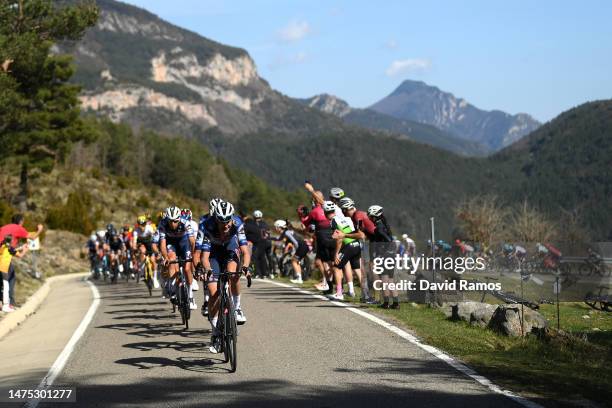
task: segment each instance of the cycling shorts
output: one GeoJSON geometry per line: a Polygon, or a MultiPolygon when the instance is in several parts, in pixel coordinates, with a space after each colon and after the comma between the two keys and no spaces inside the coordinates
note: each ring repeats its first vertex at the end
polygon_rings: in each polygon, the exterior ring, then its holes
{"type": "Polygon", "coordinates": [[[166,238],[166,244],[168,252],[174,252],[179,259],[188,259],[192,257],[191,250],[190,241],[189,243],[189,238],[186,234],[180,238],[166,238]]]}
{"type": "Polygon", "coordinates": [[[293,255],[294,256],[299,260],[303,259],[308,253],[309,249],[307,245],[302,241],[301,240],[298,247],[295,251],[293,255]]]}
{"type": "Polygon", "coordinates": [[[141,245],[145,246],[146,252],[147,255],[151,255],[153,251],[152,248],[152,244],[153,244],[151,240],[147,241],[138,239],[137,242],[137,246],[139,249],[141,245]]]}
{"type": "Polygon", "coordinates": [[[236,240],[232,240],[224,245],[212,245],[210,249],[210,254],[209,259],[211,268],[213,272],[208,281],[211,282],[218,282],[221,271],[225,271],[228,263],[233,261],[234,262],[239,263],[240,259],[240,250],[236,240]]]}
{"type": "Polygon", "coordinates": [[[337,266],[338,268],[342,269],[350,262],[351,267],[353,270],[360,269],[361,265],[360,266],[361,252],[361,247],[358,241],[355,241],[348,244],[343,245],[341,249],[339,254],[340,262],[337,266]]]}
{"type": "Polygon", "coordinates": [[[317,231],[316,236],[316,257],[320,259],[324,262],[330,262],[334,260],[335,240],[331,238],[332,232],[331,228],[330,229],[317,231]]]}

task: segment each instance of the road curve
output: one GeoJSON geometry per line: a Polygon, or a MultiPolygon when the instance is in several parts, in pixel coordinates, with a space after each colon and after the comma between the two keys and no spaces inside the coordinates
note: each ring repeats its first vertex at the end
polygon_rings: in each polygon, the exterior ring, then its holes
{"type": "MultiPolygon", "coordinates": [[[[242,303],[249,322],[240,328],[238,346],[238,371],[230,374],[218,355],[210,354],[207,349],[210,333],[209,324],[198,314],[192,315],[189,331],[182,330],[179,316],[172,314],[168,303],[155,294],[150,298],[143,285],[134,283],[112,285],[98,284],[102,302],[90,326],[77,345],[56,384],[76,386],[78,406],[97,407],[224,407],[233,406],[256,407],[358,407],[362,406],[465,407],[514,407],[519,405],[506,397],[495,393],[391,332],[360,316],[311,296],[256,280],[252,288],[245,290],[242,303]]],[[[41,407],[66,407],[62,404],[40,403],[41,407]]],[[[199,303],[203,294],[196,292],[199,303]]]]}

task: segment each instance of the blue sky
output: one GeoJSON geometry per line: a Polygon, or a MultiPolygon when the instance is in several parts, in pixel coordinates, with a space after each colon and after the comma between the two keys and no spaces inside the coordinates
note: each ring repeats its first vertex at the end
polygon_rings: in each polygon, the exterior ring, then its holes
{"type": "Polygon", "coordinates": [[[421,80],[466,99],[481,109],[500,109],[511,113],[526,112],[543,121],[550,120],[562,111],[590,100],[612,98],[612,1],[450,1],[315,1],[252,0],[248,1],[174,0],[128,0],[127,2],[145,8],[166,20],[222,43],[246,49],[256,62],[259,73],[276,89],[292,97],[306,97],[325,92],[339,96],[355,107],[367,107],[388,94],[405,79],[421,80]]]}

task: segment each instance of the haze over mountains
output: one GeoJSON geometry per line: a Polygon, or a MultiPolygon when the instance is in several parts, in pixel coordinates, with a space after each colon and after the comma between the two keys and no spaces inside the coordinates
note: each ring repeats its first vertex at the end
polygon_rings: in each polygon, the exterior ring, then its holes
{"type": "Polygon", "coordinates": [[[442,234],[449,234],[453,226],[453,209],[465,198],[484,193],[496,193],[511,206],[526,196],[556,216],[562,208],[570,210],[584,202],[592,203],[585,211],[585,225],[600,238],[612,232],[612,218],[595,202],[610,202],[612,175],[601,170],[609,160],[595,151],[608,152],[612,144],[609,131],[612,127],[609,101],[579,109],[577,114],[565,113],[561,122],[552,121],[534,134],[550,136],[520,143],[551,146],[540,149],[539,164],[532,161],[533,148],[499,153],[489,158],[468,158],[459,156],[483,155],[508,145],[540,125],[528,115],[510,115],[499,111],[485,112],[436,88],[410,81],[405,82],[390,95],[368,109],[354,109],[338,98],[326,96],[298,101],[272,89],[257,73],[256,65],[246,51],[221,44],[170,24],[144,10],[111,0],[97,0],[102,12],[98,24],[78,44],[63,44],[58,50],[74,53],[77,65],[75,81],[83,85],[82,101],[84,110],[139,128],[149,128],[171,135],[183,135],[200,141],[233,166],[238,166],[276,186],[290,190],[299,189],[306,177],[323,189],[336,185],[343,187],[362,208],[375,203],[383,204],[395,227],[422,237],[427,235],[429,216],[436,216],[442,234]],[[573,191],[576,169],[567,168],[563,146],[553,141],[560,133],[578,143],[585,128],[583,117],[593,118],[601,130],[591,129],[595,136],[585,139],[586,146],[578,151],[594,158],[596,165],[585,167],[580,180],[596,180],[596,190],[582,189],[579,197],[573,191]],[[538,195],[547,177],[557,177],[552,191],[559,191],[558,200],[554,194],[538,195]],[[546,159],[553,156],[554,167],[547,167],[546,159]],[[538,183],[532,183],[533,174],[540,174],[538,183]]]}

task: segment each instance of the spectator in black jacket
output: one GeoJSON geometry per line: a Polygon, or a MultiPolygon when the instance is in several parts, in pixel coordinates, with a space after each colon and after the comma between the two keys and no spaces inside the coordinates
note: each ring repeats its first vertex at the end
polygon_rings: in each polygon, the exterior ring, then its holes
{"type": "Polygon", "coordinates": [[[265,254],[265,240],[263,237],[262,230],[256,219],[261,220],[262,216],[261,211],[257,210],[253,214],[254,218],[248,217],[244,219],[245,232],[247,239],[252,245],[252,260],[255,267],[255,278],[267,278],[269,275],[269,270],[265,254]]]}

